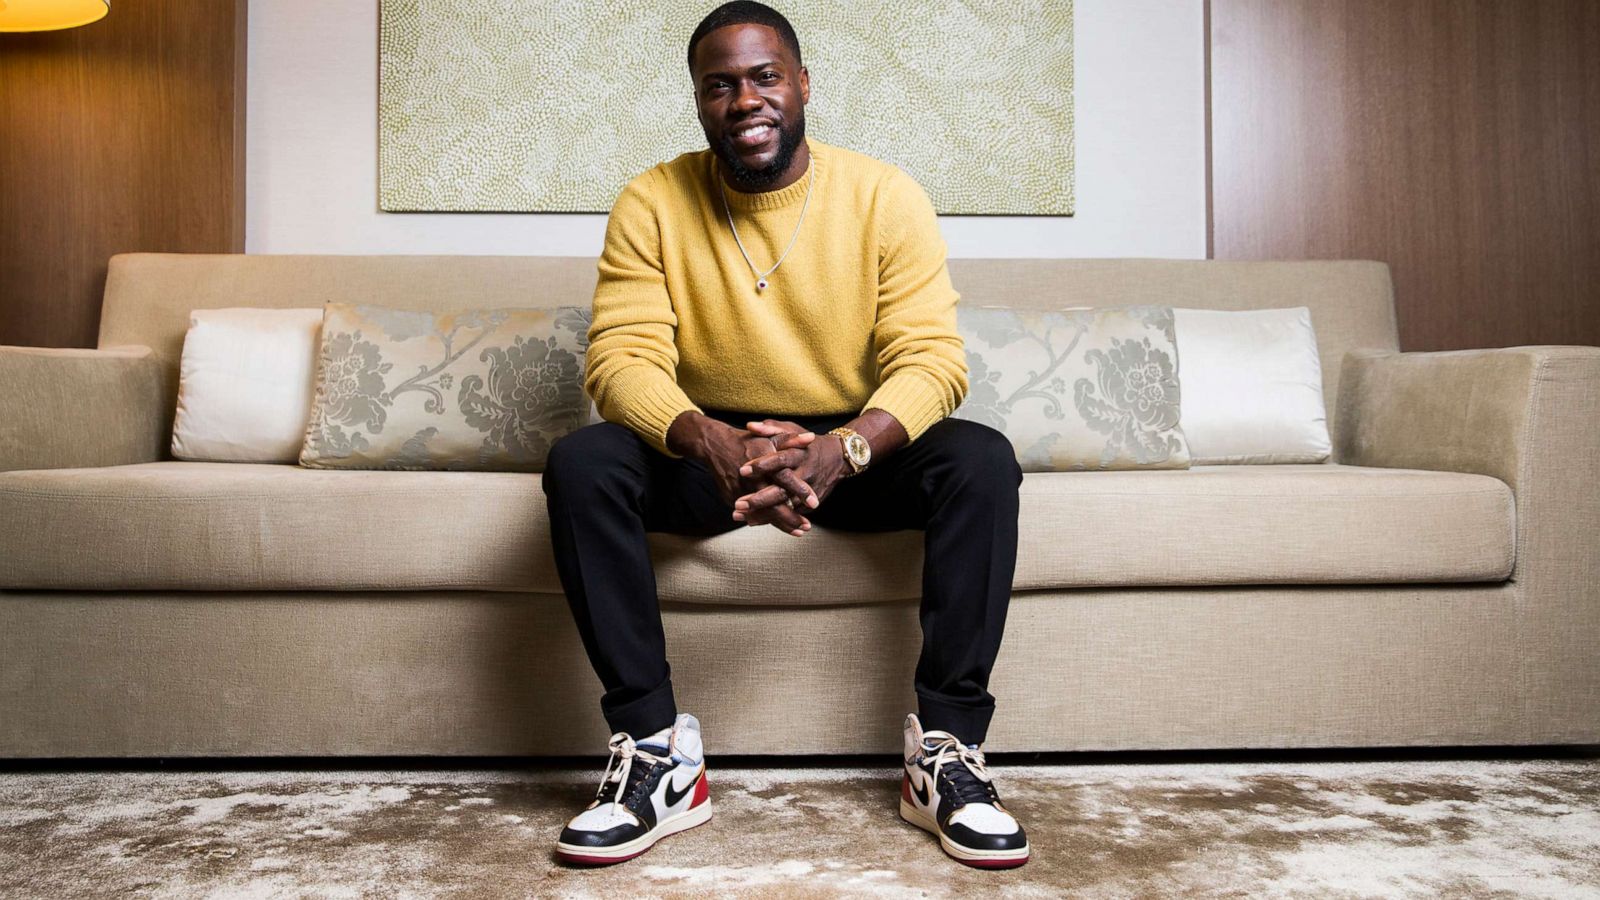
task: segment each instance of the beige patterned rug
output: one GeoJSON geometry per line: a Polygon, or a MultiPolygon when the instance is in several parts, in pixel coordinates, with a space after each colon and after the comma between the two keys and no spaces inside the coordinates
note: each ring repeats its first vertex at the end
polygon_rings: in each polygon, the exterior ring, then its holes
{"type": "Polygon", "coordinates": [[[1020,869],[996,872],[968,869],[944,857],[932,837],[897,819],[897,771],[892,766],[765,768],[709,768],[714,818],[706,825],[664,840],[645,856],[619,866],[588,871],[556,864],[550,847],[563,821],[589,800],[600,767],[400,771],[118,771],[0,770],[0,897],[606,897],[610,896],[921,897],[963,894],[1001,897],[1600,896],[1600,756],[1557,759],[1369,762],[1172,762],[1090,765],[994,765],[1003,796],[1029,830],[1035,858],[1020,869]]]}

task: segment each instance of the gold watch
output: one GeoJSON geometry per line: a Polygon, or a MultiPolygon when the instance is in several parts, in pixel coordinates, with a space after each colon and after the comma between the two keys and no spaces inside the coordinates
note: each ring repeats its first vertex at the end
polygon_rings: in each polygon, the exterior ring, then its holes
{"type": "Polygon", "coordinates": [[[844,456],[850,469],[844,477],[856,475],[865,470],[871,459],[871,448],[867,440],[856,431],[846,426],[839,426],[826,433],[840,436],[843,444],[844,456]]]}

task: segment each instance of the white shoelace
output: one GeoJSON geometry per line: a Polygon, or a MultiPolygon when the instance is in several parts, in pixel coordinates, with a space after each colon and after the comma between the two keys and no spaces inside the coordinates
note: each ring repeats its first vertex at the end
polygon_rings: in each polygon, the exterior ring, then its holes
{"type": "Polygon", "coordinates": [[[622,804],[629,777],[635,758],[651,763],[664,763],[670,761],[670,757],[662,757],[637,747],[633,738],[628,734],[619,732],[612,735],[608,743],[611,754],[597,792],[598,795],[603,795],[608,781],[615,776],[618,783],[613,802],[622,804]],[[613,776],[613,765],[617,767],[613,776]]]}

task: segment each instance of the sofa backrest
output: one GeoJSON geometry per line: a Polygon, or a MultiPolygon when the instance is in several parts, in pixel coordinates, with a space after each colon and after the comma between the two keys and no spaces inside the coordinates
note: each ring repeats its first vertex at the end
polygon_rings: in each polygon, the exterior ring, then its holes
{"type": "MultiPolygon", "coordinates": [[[[150,346],[163,365],[170,408],[175,405],[178,370],[190,309],[244,307],[320,307],[328,302],[359,302],[410,309],[453,309],[571,305],[589,306],[598,275],[595,257],[432,255],[276,255],[128,253],[111,258],[99,334],[100,348],[129,344],[150,346]]],[[[1366,261],[1236,261],[1141,259],[951,259],[948,267],[963,304],[1041,308],[1149,304],[1229,310],[1309,306],[1319,345],[1330,432],[1343,354],[1353,348],[1398,349],[1398,337],[1389,269],[1385,263],[1366,261]]]]}

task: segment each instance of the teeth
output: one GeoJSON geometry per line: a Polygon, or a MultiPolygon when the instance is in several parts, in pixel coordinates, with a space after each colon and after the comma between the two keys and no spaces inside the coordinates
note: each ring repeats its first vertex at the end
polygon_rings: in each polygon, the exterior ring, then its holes
{"type": "Polygon", "coordinates": [[[735,132],[740,136],[747,137],[764,136],[772,127],[768,125],[761,125],[735,132]]]}

